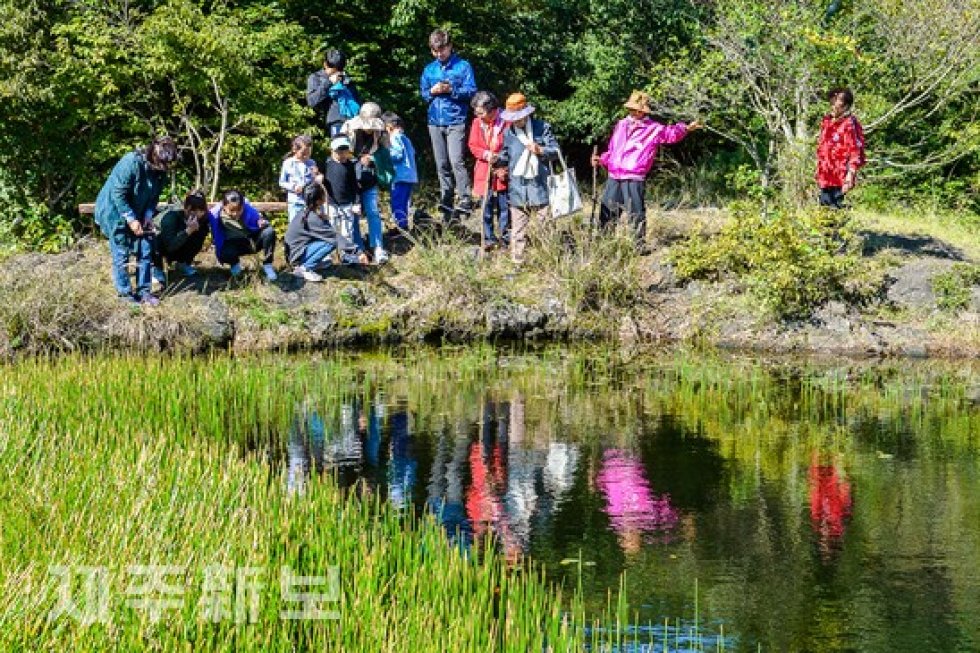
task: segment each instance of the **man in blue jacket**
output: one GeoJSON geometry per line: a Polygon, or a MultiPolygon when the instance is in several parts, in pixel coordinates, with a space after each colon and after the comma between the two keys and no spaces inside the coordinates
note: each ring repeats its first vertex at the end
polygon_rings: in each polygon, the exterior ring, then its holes
{"type": "Polygon", "coordinates": [[[469,63],[455,54],[449,33],[438,28],[429,36],[429,46],[435,60],[425,67],[420,80],[420,94],[428,104],[428,127],[437,166],[440,186],[440,208],[448,219],[454,214],[454,192],[458,192],[460,199],[459,210],[467,213],[472,210],[471,185],[464,159],[466,144],[466,121],[470,100],[477,90],[473,70],[469,63]]]}

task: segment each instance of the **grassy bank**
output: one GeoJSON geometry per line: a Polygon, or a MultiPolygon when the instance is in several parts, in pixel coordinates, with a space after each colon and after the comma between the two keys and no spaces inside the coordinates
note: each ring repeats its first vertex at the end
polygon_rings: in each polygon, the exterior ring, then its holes
{"type": "Polygon", "coordinates": [[[974,259],[975,224],[967,220],[922,222],[931,229],[904,228],[900,218],[859,213],[843,222],[819,212],[778,212],[763,217],[744,207],[736,211],[649,212],[648,251],[637,252],[628,233],[595,234],[584,215],[536,230],[524,266],[515,266],[504,252],[480,254],[479,237],[465,228],[387,234],[395,255],[389,265],[335,269],[322,284],[305,283],[284,272],[276,283],[267,283],[254,272],[233,283],[208,251],[199,258],[201,274],[191,280],[174,276],[157,309],[132,309],[115,300],[108,282],[108,259],[103,242],[89,239],[58,255],[22,254],[0,261],[0,354],[116,350],[198,352],[216,348],[250,351],[317,349],[405,342],[616,340],[627,342],[694,342],[731,348],[858,354],[973,356],[980,354],[980,295],[974,259]]]}

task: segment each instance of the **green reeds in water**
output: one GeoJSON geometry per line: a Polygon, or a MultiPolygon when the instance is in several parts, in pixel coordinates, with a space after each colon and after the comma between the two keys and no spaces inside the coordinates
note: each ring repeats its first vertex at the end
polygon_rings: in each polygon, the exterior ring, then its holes
{"type": "Polygon", "coordinates": [[[79,358],[27,361],[4,368],[0,388],[0,649],[92,650],[568,651],[622,647],[640,638],[701,642],[701,650],[724,647],[724,641],[699,637],[701,614],[692,625],[638,632],[621,587],[611,591],[605,610],[589,611],[579,585],[564,595],[535,563],[516,571],[495,555],[467,555],[451,545],[431,516],[410,519],[373,497],[343,495],[329,476],[313,476],[302,496],[288,496],[266,462],[304,405],[332,415],[345,398],[381,392],[407,402],[416,420],[436,430],[457,415],[476,413],[482,396],[522,394],[526,400],[529,439],[561,429],[562,436],[592,443],[599,433],[636,433],[638,420],[669,413],[700,434],[722,443],[727,456],[761,462],[761,468],[805,464],[810,451],[834,439],[842,421],[869,416],[901,425],[903,419],[942,424],[943,439],[976,450],[977,413],[958,410],[964,398],[962,378],[943,370],[889,377],[862,369],[792,369],[685,355],[624,363],[610,352],[551,350],[530,356],[484,348],[416,353],[340,355],[319,358],[191,359],[79,358]],[[173,590],[158,615],[139,602],[147,571],[167,572],[157,586],[173,590]],[[285,619],[281,613],[298,610],[291,596],[324,592],[318,608],[336,614],[324,619],[285,619]],[[90,624],[64,613],[64,590],[96,601],[80,607],[90,624]],[[326,578],[327,586],[283,589],[285,568],[292,578],[326,578]],[[628,389],[589,403],[569,399],[605,386],[628,389]],[[767,441],[791,442],[790,455],[768,453],[767,441]],[[222,615],[203,611],[216,596],[226,603],[222,615]],[[791,377],[795,392],[776,391],[791,377]]]}

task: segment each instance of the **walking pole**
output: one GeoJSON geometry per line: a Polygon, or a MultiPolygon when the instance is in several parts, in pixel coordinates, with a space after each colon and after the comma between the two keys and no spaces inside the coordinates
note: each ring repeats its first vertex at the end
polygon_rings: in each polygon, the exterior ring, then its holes
{"type": "MultiPolygon", "coordinates": [[[[598,167],[593,164],[592,167],[592,204],[590,220],[590,229],[594,234],[595,228],[597,201],[597,179],[598,167]]],[[[592,155],[594,157],[598,156],[598,146],[594,144],[592,155]]],[[[592,164],[591,159],[589,164],[592,164]]]]}

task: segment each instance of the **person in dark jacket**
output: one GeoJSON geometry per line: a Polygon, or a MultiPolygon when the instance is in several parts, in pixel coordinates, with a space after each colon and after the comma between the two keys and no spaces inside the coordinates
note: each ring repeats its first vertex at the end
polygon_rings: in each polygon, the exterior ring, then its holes
{"type": "Polygon", "coordinates": [[[151,292],[152,261],[154,252],[153,233],[153,218],[163,187],[167,170],[177,159],[177,147],[171,137],[157,137],[145,148],[129,152],[117,162],[96,199],[95,219],[104,235],[109,239],[113,280],[118,296],[128,302],[155,305],[160,302],[151,292]],[[131,255],[135,255],[138,264],[135,293],[130,283],[128,264],[131,255]]]}
{"type": "Polygon", "coordinates": [[[191,265],[195,257],[201,252],[206,238],[210,232],[210,226],[207,217],[208,207],[206,199],[201,191],[193,191],[184,198],[181,208],[171,207],[163,211],[157,218],[159,233],[156,240],[158,258],[157,267],[164,268],[165,261],[175,263],[180,273],[188,277],[196,275],[196,269],[191,265]]]}
{"type": "Polygon", "coordinates": [[[460,199],[459,210],[465,212],[472,211],[471,186],[464,158],[466,146],[466,124],[469,102],[477,90],[473,70],[469,63],[455,54],[449,32],[439,29],[432,32],[429,38],[429,47],[435,60],[426,66],[420,78],[420,95],[428,104],[428,127],[438,171],[440,187],[440,208],[447,219],[454,215],[454,194],[458,193],[460,199]]]}
{"type": "Polygon", "coordinates": [[[330,221],[325,217],[326,191],[323,185],[318,183],[310,183],[302,190],[306,209],[290,222],[285,237],[285,251],[288,262],[294,267],[293,274],[310,282],[320,282],[323,278],[316,270],[336,248],[340,250],[342,262],[350,264],[367,263],[367,256],[356,247],[352,242],[336,231],[330,221]]]}
{"type": "Polygon", "coordinates": [[[344,122],[357,115],[360,104],[358,93],[355,85],[345,71],[346,57],[342,51],[333,48],[324,55],[323,68],[308,77],[306,95],[308,104],[317,114],[326,126],[328,134],[331,138],[338,135],[344,122]]]}
{"type": "Polygon", "coordinates": [[[494,164],[494,168],[503,168],[507,170],[511,228],[510,246],[512,259],[517,263],[523,262],[528,229],[534,215],[541,224],[547,219],[549,203],[547,180],[550,173],[549,163],[558,158],[559,148],[550,126],[543,121],[529,118],[535,109],[520,92],[508,96],[501,118],[511,124],[504,130],[503,148],[494,164]]]}
{"type": "Polygon", "coordinates": [[[221,203],[215,206],[208,214],[216,256],[219,262],[231,266],[232,277],[238,277],[243,272],[239,262],[242,256],[263,251],[263,271],[267,279],[273,282],[277,277],[273,264],[276,235],[274,228],[244,197],[239,190],[228,190],[223,193],[221,203]]]}
{"type": "Polygon", "coordinates": [[[359,170],[354,160],[349,139],[344,136],[338,136],[331,141],[331,155],[324,165],[324,183],[328,197],[328,216],[339,232],[361,249],[365,248],[360,229],[360,215],[361,209],[359,204],[361,184],[368,181],[364,173],[371,174],[363,168],[359,170]]]}

